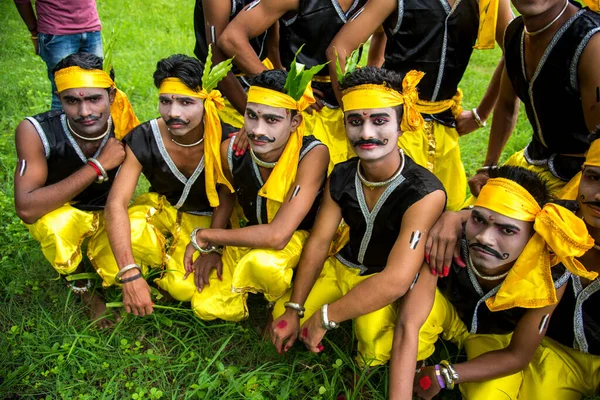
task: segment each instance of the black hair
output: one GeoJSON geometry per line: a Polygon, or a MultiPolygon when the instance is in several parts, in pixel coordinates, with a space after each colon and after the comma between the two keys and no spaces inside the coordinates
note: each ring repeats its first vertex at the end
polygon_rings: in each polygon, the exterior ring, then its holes
{"type": "MultiPolygon", "coordinates": [[[[78,53],[70,54],[57,63],[55,67],[51,70],[53,74],[62,69],[74,66],[77,66],[83,69],[92,70],[96,69],[101,70],[103,69],[103,58],[91,53],[83,52],[78,53]]],[[[114,79],[114,71],[111,67],[110,76],[113,81],[114,79]]]]}
{"type": "Polygon", "coordinates": [[[189,88],[195,91],[200,90],[202,83],[203,67],[198,59],[182,54],[176,54],[165,58],[164,58],[157,62],[156,70],[153,75],[154,83],[157,88],[159,88],[163,80],[169,77],[174,77],[179,79],[189,88]]]}
{"type": "MultiPolygon", "coordinates": [[[[404,76],[401,74],[386,69],[370,66],[358,68],[346,75],[340,83],[340,88],[342,91],[357,86],[366,84],[385,85],[399,92],[402,92],[402,83],[404,76]]],[[[395,107],[399,124],[402,117],[403,110],[402,105],[395,107]]]]}
{"type": "Polygon", "coordinates": [[[537,174],[525,168],[514,166],[504,165],[497,169],[493,169],[489,171],[490,178],[503,178],[514,181],[527,190],[534,198],[540,207],[542,207],[549,202],[557,203],[551,195],[545,180],[537,174]]]}
{"type": "MultiPolygon", "coordinates": [[[[288,73],[282,70],[268,70],[254,76],[250,80],[250,86],[256,86],[261,87],[283,93],[285,93],[284,88],[288,73]]],[[[290,114],[292,118],[297,114],[297,110],[289,110],[292,112],[290,114]]]]}

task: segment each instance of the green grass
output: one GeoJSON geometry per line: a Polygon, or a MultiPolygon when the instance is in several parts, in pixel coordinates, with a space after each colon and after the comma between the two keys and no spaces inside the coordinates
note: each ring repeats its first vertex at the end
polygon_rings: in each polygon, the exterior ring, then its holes
{"type": "MultiPolygon", "coordinates": [[[[108,398],[156,399],[160,398],[253,399],[329,399],[346,390],[354,373],[362,374],[352,360],[356,348],[350,323],[328,337],[325,343],[326,351],[319,355],[309,354],[299,344],[281,357],[256,332],[266,321],[266,310],[263,302],[254,297],[250,305],[252,317],[243,323],[202,322],[193,317],[187,304],[168,303],[148,318],[126,317],[111,330],[100,332],[93,329],[79,301],[73,297],[42,256],[37,243],[33,241],[14,213],[12,177],[16,163],[13,136],[17,124],[25,117],[47,110],[50,104],[49,87],[44,62],[33,54],[28,34],[11,1],[2,1],[0,5],[0,67],[4,82],[0,90],[0,220],[2,228],[0,233],[0,398],[44,398],[85,399],[108,398]]],[[[117,84],[128,94],[141,121],[157,117],[156,90],[153,85],[152,74],[158,59],[176,53],[193,54],[193,1],[143,0],[118,1],[98,0],[106,40],[113,30],[117,36],[113,57],[117,84]]],[[[475,107],[484,92],[500,52],[496,51],[476,53],[461,85],[465,93],[465,108],[475,107]]],[[[472,174],[484,159],[489,130],[484,129],[460,139],[467,173],[472,174]]],[[[353,398],[383,399],[387,397],[388,368],[376,368],[371,377],[360,381],[363,390],[352,394],[353,398]]],[[[531,130],[522,116],[517,129],[507,147],[508,154],[523,147],[529,138],[531,130]]],[[[120,301],[120,293],[115,290],[108,292],[109,301],[120,301]]]]}

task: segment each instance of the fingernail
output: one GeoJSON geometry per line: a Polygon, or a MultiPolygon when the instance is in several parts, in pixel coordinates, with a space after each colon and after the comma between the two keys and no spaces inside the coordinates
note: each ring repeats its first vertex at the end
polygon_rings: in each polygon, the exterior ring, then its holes
{"type": "Polygon", "coordinates": [[[449,267],[447,266],[443,266],[443,276],[445,277],[449,275],[449,267]]]}
{"type": "Polygon", "coordinates": [[[455,256],[453,258],[456,264],[460,267],[466,267],[466,263],[463,261],[461,257],[455,256]]]}
{"type": "Polygon", "coordinates": [[[308,335],[308,330],[307,328],[303,328],[302,331],[302,335],[303,337],[307,337],[308,335]]]}
{"type": "Polygon", "coordinates": [[[431,269],[431,273],[435,276],[437,276],[437,272],[436,269],[431,269]]]}
{"type": "Polygon", "coordinates": [[[289,347],[286,347],[284,350],[286,353],[289,349],[289,347]]]}
{"type": "Polygon", "coordinates": [[[242,149],[241,152],[242,155],[246,153],[246,149],[242,149]]]}
{"type": "Polygon", "coordinates": [[[320,343],[317,347],[317,348],[319,351],[323,351],[324,350],[324,346],[321,344],[320,343]]]}
{"type": "Polygon", "coordinates": [[[428,264],[430,263],[430,256],[429,254],[425,254],[425,259],[428,264]]]}
{"type": "Polygon", "coordinates": [[[430,388],[431,384],[431,380],[429,376],[423,376],[419,381],[419,383],[420,387],[424,390],[428,390],[430,388]]]}
{"type": "Polygon", "coordinates": [[[277,328],[282,329],[286,327],[287,326],[287,322],[284,320],[280,321],[277,325],[277,328]]]}
{"type": "Polygon", "coordinates": [[[235,151],[237,148],[236,144],[233,144],[232,147],[233,150],[235,151]]]}

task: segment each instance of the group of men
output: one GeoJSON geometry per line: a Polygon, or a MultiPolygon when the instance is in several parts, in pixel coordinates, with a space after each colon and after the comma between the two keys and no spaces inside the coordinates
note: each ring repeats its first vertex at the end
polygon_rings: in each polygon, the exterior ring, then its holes
{"type": "MultiPolygon", "coordinates": [[[[367,368],[391,361],[390,398],[429,398],[459,383],[465,399],[546,398],[548,392],[563,400],[595,394],[600,383],[600,334],[594,308],[599,292],[600,226],[600,142],[590,135],[600,123],[600,72],[593,63],[600,55],[600,16],[592,9],[562,0],[515,0],[513,4],[521,16],[513,19],[508,0],[447,0],[425,3],[418,0],[231,0],[197,0],[195,14],[198,59],[178,54],[158,61],[154,77],[161,117],[140,124],[124,94],[115,87],[112,72],[104,72],[101,57],[80,52],[62,59],[52,71],[62,108],[25,119],[16,130],[15,207],[50,263],[62,276],[84,271],[82,244],[86,242],[87,258],[106,286],[120,285],[126,311],[140,317],[154,312],[148,278],[173,299],[190,303],[198,318],[238,321],[248,317],[247,294],[260,292],[274,309],[266,330],[278,352],[286,352],[299,338],[311,352],[322,352],[325,333],[352,319],[358,343],[357,363],[367,368]],[[460,83],[474,48],[492,48],[496,41],[504,54],[478,107],[462,111],[460,83]],[[483,126],[494,108],[486,162],[469,183],[476,198],[465,200],[467,182],[458,147],[458,137],[483,126]],[[528,146],[499,167],[500,154],[515,124],[519,101],[523,102],[534,133],[528,146]],[[467,362],[421,366],[415,375],[415,362],[428,359],[439,336],[465,349],[467,362]],[[356,68],[356,50],[372,36],[367,67],[356,68]],[[140,174],[147,178],[151,189],[131,202],[140,174]]],[[[88,305],[99,326],[110,325],[102,298],[89,280],[75,280],[69,285],[88,305]]]]}

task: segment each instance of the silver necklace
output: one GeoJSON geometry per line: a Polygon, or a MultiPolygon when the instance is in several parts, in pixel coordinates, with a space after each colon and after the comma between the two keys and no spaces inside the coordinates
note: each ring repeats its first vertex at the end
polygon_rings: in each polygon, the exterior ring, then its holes
{"type": "Polygon", "coordinates": [[[502,274],[494,276],[487,276],[483,275],[476,269],[472,263],[470,252],[467,259],[467,264],[469,269],[478,277],[484,280],[491,281],[502,279],[506,277],[510,271],[510,270],[502,274]]]}
{"type": "Polygon", "coordinates": [[[181,147],[186,147],[184,148],[193,147],[202,143],[204,139],[204,137],[203,137],[196,142],[189,144],[183,144],[179,142],[172,138],[171,137],[171,141],[181,147]]]}
{"type": "Polygon", "coordinates": [[[71,126],[69,120],[69,118],[67,118],[67,125],[70,132],[75,136],[83,140],[88,141],[95,141],[104,138],[110,131],[112,127],[112,119],[110,116],[107,122],[108,125],[106,131],[102,134],[96,137],[91,138],[83,136],[77,133],[71,126]]]}
{"type": "Polygon", "coordinates": [[[270,169],[272,169],[276,166],[277,162],[267,162],[260,159],[256,156],[252,149],[250,149],[250,153],[253,160],[258,166],[270,169]]]}
{"type": "Polygon", "coordinates": [[[564,6],[560,12],[555,18],[542,28],[536,31],[532,31],[532,32],[528,31],[526,27],[525,26],[525,31],[527,35],[531,36],[535,36],[543,32],[549,28],[563,15],[567,8],[569,3],[567,0],[564,6]]]}
{"type": "Polygon", "coordinates": [[[405,164],[405,159],[404,154],[402,149],[398,149],[401,157],[401,164],[396,172],[389,178],[383,181],[376,182],[368,181],[362,174],[360,170],[361,168],[361,163],[360,158],[357,165],[357,174],[362,183],[367,187],[372,190],[376,187],[382,187],[388,185],[401,175],[405,164]]]}

